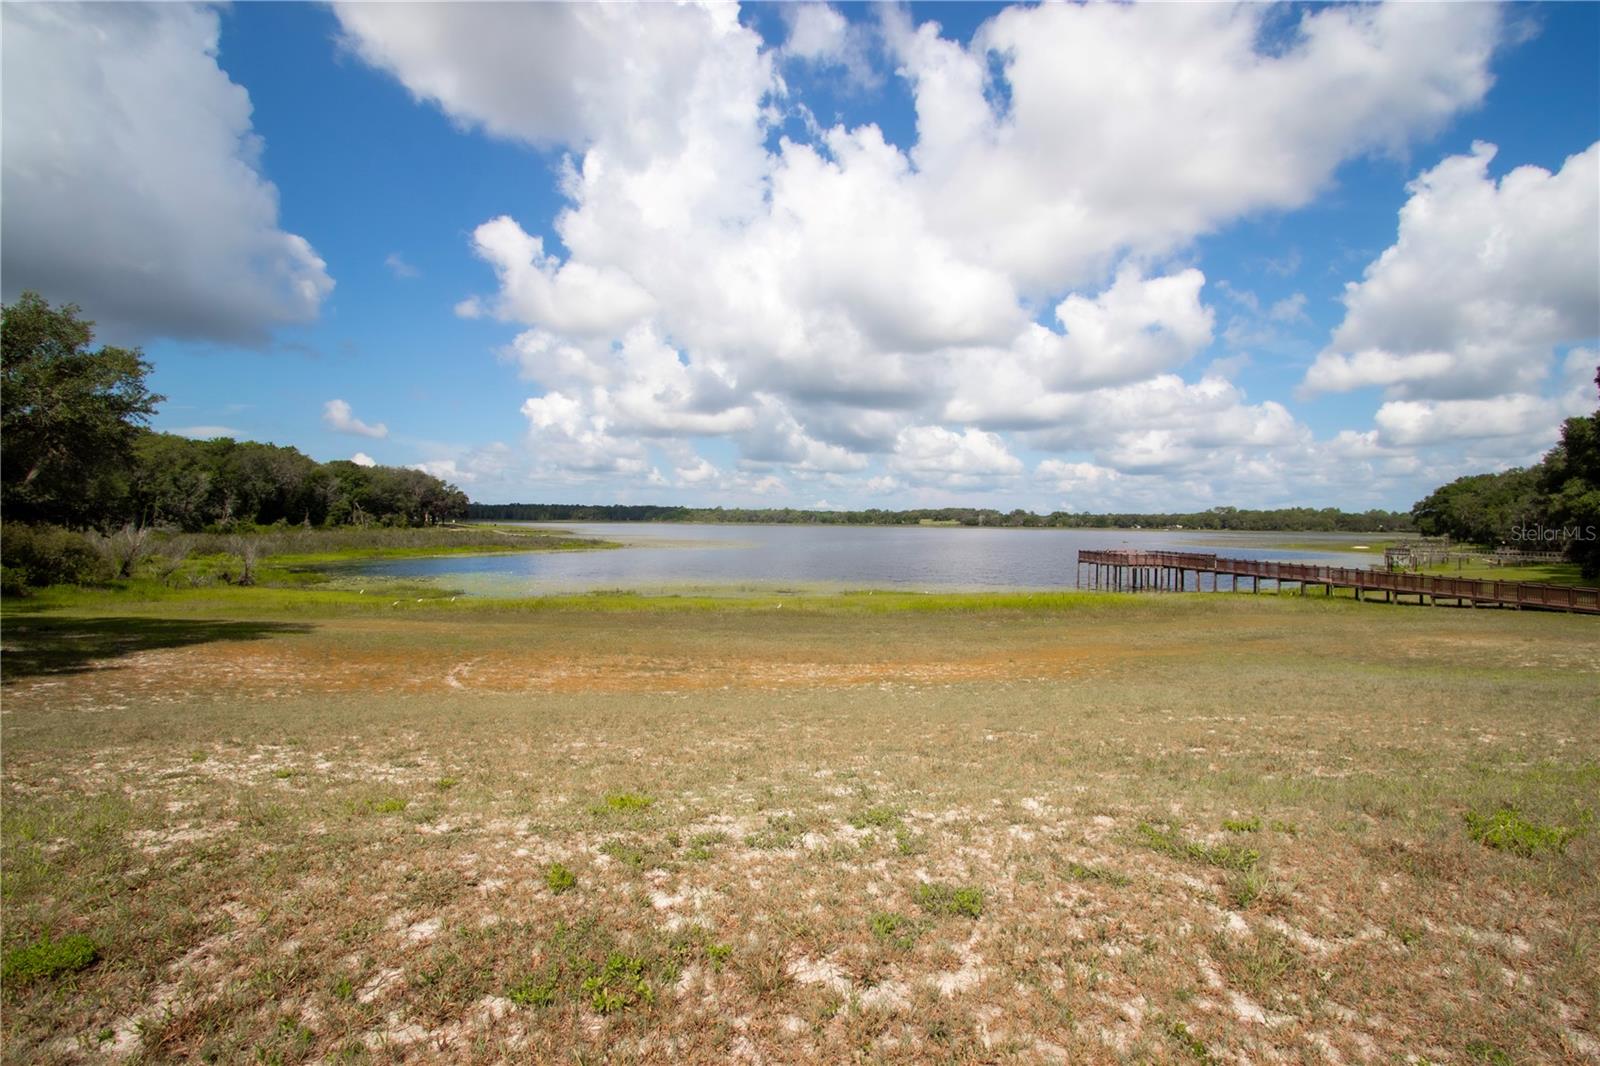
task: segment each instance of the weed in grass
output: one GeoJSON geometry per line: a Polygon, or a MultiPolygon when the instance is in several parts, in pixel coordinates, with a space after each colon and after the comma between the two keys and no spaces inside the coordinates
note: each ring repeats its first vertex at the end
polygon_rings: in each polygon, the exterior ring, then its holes
{"type": "Polygon", "coordinates": [[[1511,1055],[1502,1049],[1486,1041],[1474,1041],[1468,1043],[1465,1048],[1466,1054],[1477,1061],[1489,1063],[1493,1066],[1514,1066],[1515,1061],[1511,1055]]]}
{"type": "Polygon", "coordinates": [[[938,883],[921,883],[914,889],[914,899],[923,910],[936,915],[960,915],[975,919],[981,915],[984,908],[984,893],[981,888],[970,886],[957,887],[938,883]]]}
{"type": "Polygon", "coordinates": [[[547,1007],[556,1001],[560,975],[559,965],[552,964],[536,975],[531,975],[508,987],[505,996],[515,1005],[528,1007],[547,1007]]]}
{"type": "Polygon", "coordinates": [[[341,976],[334,981],[331,988],[332,993],[336,999],[343,1001],[349,1001],[353,999],[355,994],[355,987],[353,981],[347,976],[341,976]]]}
{"type": "Polygon", "coordinates": [[[447,776],[439,778],[433,782],[433,788],[437,791],[447,791],[456,787],[460,783],[457,778],[447,776]]]}
{"type": "MultiPolygon", "coordinates": [[[[559,923],[544,945],[543,956],[547,960],[541,969],[507,987],[505,996],[518,1006],[545,1007],[564,999],[583,1002],[602,1015],[620,1012],[638,1004],[654,1002],[652,979],[669,980],[679,971],[674,955],[630,954],[619,950],[615,937],[592,916],[574,924],[559,923]]],[[[680,949],[694,941],[691,934],[680,949]]]]}
{"type": "Polygon", "coordinates": [[[640,793],[623,792],[607,794],[601,803],[591,808],[597,813],[632,813],[646,810],[654,804],[654,798],[640,793]]]}
{"type": "Polygon", "coordinates": [[[729,839],[727,834],[719,831],[712,831],[697,834],[689,840],[687,849],[684,854],[685,859],[696,862],[709,860],[712,856],[714,849],[729,839]]]}
{"type": "Polygon", "coordinates": [[[898,827],[901,822],[901,815],[898,810],[885,806],[874,806],[853,814],[849,819],[849,824],[857,829],[898,827]]]}
{"type": "Polygon", "coordinates": [[[1281,833],[1292,836],[1298,835],[1298,828],[1296,824],[1292,822],[1280,820],[1272,820],[1269,825],[1272,831],[1281,833]]]}
{"type": "Polygon", "coordinates": [[[1102,867],[1093,866],[1071,861],[1066,864],[1066,873],[1074,881],[1098,881],[1118,887],[1123,887],[1131,883],[1131,877],[1102,867]]]}
{"type": "Polygon", "coordinates": [[[902,825],[895,830],[896,851],[903,856],[911,856],[921,854],[927,851],[927,843],[924,836],[913,832],[908,828],[902,825]]]}
{"type": "Polygon", "coordinates": [[[774,996],[785,989],[792,981],[788,971],[786,954],[780,945],[769,943],[761,943],[739,957],[738,964],[748,987],[757,994],[763,996],[774,996]]]}
{"type": "Polygon", "coordinates": [[[1276,932],[1267,931],[1241,940],[1218,939],[1217,953],[1229,978],[1259,1000],[1267,1001],[1284,994],[1286,982],[1301,972],[1304,964],[1290,941],[1276,932]]]}
{"type": "Polygon", "coordinates": [[[95,963],[99,957],[98,947],[90,937],[80,934],[69,934],[56,941],[48,936],[29,945],[6,952],[0,968],[4,981],[23,984],[40,979],[48,979],[83,970],[95,963]]]}
{"type": "Polygon", "coordinates": [[[1223,819],[1222,828],[1226,831],[1234,833],[1250,833],[1259,832],[1262,828],[1262,820],[1257,816],[1243,819],[1223,819]]]}
{"type": "Polygon", "coordinates": [[[462,890],[462,879],[460,873],[450,869],[434,870],[409,870],[402,876],[400,898],[407,906],[432,910],[447,905],[462,890]]]}
{"type": "Polygon", "coordinates": [[[296,776],[297,770],[287,768],[279,769],[274,772],[274,777],[281,780],[286,780],[296,776]]]}
{"type": "Polygon", "coordinates": [[[724,964],[731,954],[732,949],[731,945],[720,943],[708,943],[705,948],[707,958],[715,971],[720,972],[724,964]]]}
{"type": "Polygon", "coordinates": [[[1414,947],[1423,940],[1425,932],[1420,928],[1403,924],[1398,924],[1392,927],[1392,933],[1401,944],[1408,948],[1414,947]]]}
{"type": "Polygon", "coordinates": [[[1164,1027],[1167,1034],[1177,1045],[1197,1062],[1209,1064],[1219,1061],[1214,1058],[1206,1044],[1189,1029],[1186,1024],[1180,1021],[1168,1021],[1164,1027]]]}
{"type": "Polygon", "coordinates": [[[577,880],[574,874],[561,863],[554,863],[547,870],[545,876],[545,884],[552,894],[560,895],[570,890],[576,886],[577,880]]]}
{"type": "Polygon", "coordinates": [[[1230,845],[1211,845],[1184,839],[1173,827],[1141,822],[1136,829],[1140,842],[1153,849],[1172,856],[1231,870],[1252,870],[1259,864],[1260,854],[1257,850],[1230,845]]]}
{"type": "Polygon", "coordinates": [[[807,830],[805,823],[793,815],[769,816],[766,827],[746,837],[745,844],[750,847],[765,850],[786,850],[795,846],[807,830]]]}
{"type": "Polygon", "coordinates": [[[900,949],[909,949],[915,942],[920,932],[915,922],[905,916],[890,912],[880,912],[872,915],[869,921],[869,926],[875,937],[900,949]]]}
{"type": "Polygon", "coordinates": [[[1468,834],[1471,839],[1488,847],[1530,857],[1546,850],[1561,853],[1578,831],[1573,828],[1543,824],[1528,819],[1512,806],[1503,806],[1489,815],[1470,810],[1464,815],[1468,834]]]}
{"type": "Polygon", "coordinates": [[[368,812],[376,814],[389,814],[402,812],[408,807],[408,800],[393,797],[379,800],[370,801],[367,806],[368,812]]]}
{"type": "Polygon", "coordinates": [[[638,1003],[648,1004],[654,1002],[654,992],[645,975],[646,962],[643,958],[614,952],[608,956],[600,972],[584,980],[580,988],[589,998],[590,1004],[596,1012],[603,1014],[616,1013],[638,1003]]]}
{"type": "Polygon", "coordinates": [[[1247,909],[1261,897],[1267,886],[1266,876],[1258,869],[1232,871],[1228,876],[1226,886],[1226,896],[1233,906],[1241,910],[1247,909]]]}
{"type": "Polygon", "coordinates": [[[600,846],[599,851],[634,870],[640,872],[659,866],[661,857],[656,850],[622,839],[613,839],[600,846]]]}

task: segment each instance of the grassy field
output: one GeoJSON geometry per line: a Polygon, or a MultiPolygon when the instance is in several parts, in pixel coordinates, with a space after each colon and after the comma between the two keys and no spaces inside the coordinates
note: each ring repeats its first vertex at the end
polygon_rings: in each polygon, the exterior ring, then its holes
{"type": "Polygon", "coordinates": [[[1496,565],[1486,562],[1471,564],[1453,562],[1425,568],[1420,572],[1433,575],[1506,581],[1533,582],[1561,585],[1595,586],[1596,580],[1583,578],[1576,563],[1549,563],[1518,565],[1496,565]]]}
{"type": "Polygon", "coordinates": [[[1385,606],[1314,597],[907,596],[569,597],[513,603],[233,588],[49,594],[4,614],[3,801],[4,1060],[751,1062],[1586,1062],[1600,1053],[1600,620],[1526,612],[1385,606]]]}

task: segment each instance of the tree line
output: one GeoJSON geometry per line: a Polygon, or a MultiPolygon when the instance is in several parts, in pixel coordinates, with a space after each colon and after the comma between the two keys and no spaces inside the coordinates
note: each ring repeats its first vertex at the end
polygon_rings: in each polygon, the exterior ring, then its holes
{"type": "Polygon", "coordinates": [[[138,349],[92,346],[92,327],[72,304],[55,307],[31,291],[3,310],[0,327],[0,507],[6,521],[88,529],[163,526],[191,532],[281,524],[324,526],[376,524],[418,526],[464,516],[468,500],[459,489],[421,471],[340,461],[320,463],[294,448],[227,438],[196,440],[149,430],[148,421],[164,398],[150,391],[145,380],[150,368],[138,349]]]}
{"type": "Polygon", "coordinates": [[[695,522],[740,524],[917,525],[931,523],[979,527],[1096,528],[1178,528],[1207,530],[1321,532],[1389,532],[1415,529],[1410,514],[1380,510],[1348,512],[1333,508],[1242,509],[1222,506],[1199,512],[1171,513],[1090,513],[1055,512],[1043,515],[1020,509],[1006,512],[994,509],[962,508],[837,510],[713,508],[662,505],[498,504],[469,503],[468,519],[503,521],[695,522]]]}
{"type": "MultiPolygon", "coordinates": [[[[1600,578],[1600,409],[1591,414],[1565,420],[1558,444],[1533,467],[1461,477],[1435,490],[1412,508],[1419,531],[1429,535],[1443,535],[1467,543],[1532,551],[1560,551],[1579,565],[1584,578],[1600,578]]],[[[1600,389],[1600,371],[1597,367],[1596,386],[1600,389]]]]}

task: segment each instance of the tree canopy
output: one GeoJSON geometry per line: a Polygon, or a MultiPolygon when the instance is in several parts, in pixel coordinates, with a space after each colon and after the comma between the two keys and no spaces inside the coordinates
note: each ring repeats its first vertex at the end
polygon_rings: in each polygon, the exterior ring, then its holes
{"type": "Polygon", "coordinates": [[[760,509],[642,505],[529,504],[471,504],[467,511],[470,518],[501,521],[634,521],[789,524],[913,525],[933,523],[969,526],[1079,528],[1181,527],[1201,530],[1359,532],[1407,530],[1412,528],[1410,515],[1386,511],[1346,512],[1333,508],[1242,509],[1226,506],[1185,513],[1088,513],[1055,512],[1043,515],[1020,509],[1004,512],[990,508],[933,508],[902,510],[871,509],[854,511],[781,508],[760,509]]]}
{"type": "Polygon", "coordinates": [[[163,397],[150,392],[144,379],[150,368],[139,350],[106,346],[92,351],[92,323],[81,319],[79,307],[69,304],[54,308],[37,293],[27,292],[0,313],[0,437],[4,444],[3,495],[0,500],[7,518],[79,525],[91,524],[121,496],[137,437],[163,397]]]}
{"type": "Polygon", "coordinates": [[[93,347],[93,329],[74,304],[52,307],[42,296],[28,291],[3,311],[0,332],[4,376],[0,384],[0,445],[4,449],[2,511],[8,521],[109,528],[125,524],[174,526],[187,531],[242,524],[307,523],[318,525],[376,522],[412,526],[464,516],[468,500],[460,490],[422,471],[384,466],[363,467],[347,461],[320,463],[291,447],[230,439],[196,440],[148,430],[148,420],[164,397],[151,392],[144,381],[151,368],[137,348],[93,347]]]}
{"type": "MultiPolygon", "coordinates": [[[[1563,424],[1559,443],[1534,467],[1463,477],[1437,489],[1415,505],[1412,512],[1420,531],[1429,535],[1446,535],[1464,542],[1515,547],[1533,551],[1563,551],[1580,566],[1584,578],[1600,578],[1600,412],[1568,419],[1563,424]]],[[[1600,390],[1600,371],[1597,367],[1596,386],[1600,390]]]]}
{"type": "Polygon", "coordinates": [[[468,498],[457,488],[419,470],[383,466],[364,467],[348,461],[319,463],[293,448],[225,438],[198,441],[167,434],[149,433],[138,441],[128,500],[132,518],[141,524],[172,525],[188,532],[242,522],[263,525],[281,522],[321,526],[381,522],[400,525],[420,525],[465,516],[468,498]]]}

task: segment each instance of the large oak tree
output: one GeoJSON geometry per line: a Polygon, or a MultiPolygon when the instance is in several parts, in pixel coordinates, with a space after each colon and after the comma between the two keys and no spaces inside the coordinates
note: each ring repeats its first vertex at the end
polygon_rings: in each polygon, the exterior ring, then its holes
{"type": "Polygon", "coordinates": [[[82,528],[105,518],[109,503],[122,495],[135,441],[162,397],[149,391],[144,380],[150,369],[140,350],[108,346],[93,350],[93,323],[83,320],[76,304],[53,307],[37,293],[26,292],[0,312],[0,501],[6,519],[51,522],[82,528]]]}

